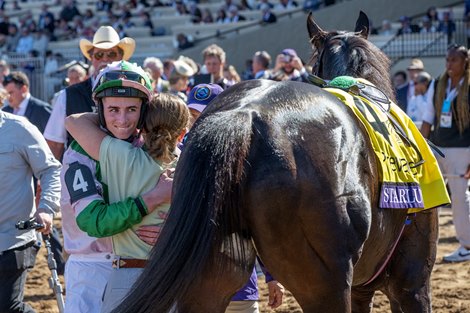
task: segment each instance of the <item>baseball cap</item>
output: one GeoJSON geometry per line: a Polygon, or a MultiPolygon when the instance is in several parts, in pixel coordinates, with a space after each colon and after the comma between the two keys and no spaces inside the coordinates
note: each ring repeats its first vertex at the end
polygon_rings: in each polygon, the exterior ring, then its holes
{"type": "Polygon", "coordinates": [[[297,54],[295,50],[290,48],[282,50],[282,53],[280,54],[288,55],[292,57],[297,57],[297,54]]]}
{"type": "Polygon", "coordinates": [[[216,84],[199,84],[192,88],[189,94],[188,99],[188,108],[196,110],[201,113],[211,101],[218,95],[223,92],[222,87],[216,84]]]}

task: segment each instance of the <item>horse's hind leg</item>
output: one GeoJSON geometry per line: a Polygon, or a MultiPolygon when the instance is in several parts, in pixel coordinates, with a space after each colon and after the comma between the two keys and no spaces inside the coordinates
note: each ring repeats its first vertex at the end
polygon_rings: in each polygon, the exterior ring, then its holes
{"type": "Polygon", "coordinates": [[[428,313],[432,312],[430,278],[436,256],[438,233],[438,214],[437,210],[430,210],[423,213],[418,213],[411,225],[407,226],[402,239],[399,244],[388,269],[388,282],[382,291],[388,296],[392,305],[392,312],[415,313],[413,312],[428,313]]]}
{"type": "Polygon", "coordinates": [[[352,288],[351,300],[352,308],[352,313],[368,313],[372,312],[372,309],[373,299],[375,291],[367,288],[363,289],[359,288],[352,288]]]}
{"type": "Polygon", "coordinates": [[[193,278],[194,283],[189,288],[184,299],[178,299],[178,313],[224,313],[231,299],[236,292],[246,284],[253,271],[256,255],[251,240],[245,239],[241,239],[235,240],[236,235],[232,234],[231,236],[227,236],[226,247],[234,243],[238,244],[242,242],[245,244],[244,250],[235,250],[242,253],[227,252],[224,248],[214,247],[211,255],[206,263],[202,272],[193,278]]]}

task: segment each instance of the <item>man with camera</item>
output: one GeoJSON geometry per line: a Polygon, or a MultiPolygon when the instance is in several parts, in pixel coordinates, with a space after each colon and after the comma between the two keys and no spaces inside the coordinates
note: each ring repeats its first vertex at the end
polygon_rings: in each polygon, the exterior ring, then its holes
{"type": "Polygon", "coordinates": [[[24,303],[24,287],[28,270],[34,266],[38,248],[35,244],[37,240],[34,228],[17,229],[15,225],[20,221],[28,220],[32,217],[36,217],[37,221],[45,226],[37,231],[47,234],[51,231],[53,213],[59,211],[60,187],[60,164],[54,157],[40,131],[26,119],[0,110],[0,135],[1,140],[0,151],[0,183],[2,187],[0,194],[0,312],[35,312],[30,305],[24,303]],[[40,200],[37,209],[34,200],[33,175],[39,179],[42,189],[40,200]]]}
{"type": "Polygon", "coordinates": [[[285,49],[276,57],[276,61],[275,66],[272,72],[270,79],[278,81],[289,80],[295,81],[308,82],[308,74],[304,66],[302,60],[298,56],[295,50],[288,48],[290,49],[285,49]]]}

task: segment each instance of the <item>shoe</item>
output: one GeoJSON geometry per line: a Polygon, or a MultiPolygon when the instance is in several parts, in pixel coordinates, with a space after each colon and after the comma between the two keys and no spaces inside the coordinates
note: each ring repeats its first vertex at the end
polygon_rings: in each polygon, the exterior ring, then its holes
{"type": "Polygon", "coordinates": [[[448,262],[459,262],[470,261],[470,249],[466,249],[465,247],[460,246],[457,250],[452,253],[447,255],[443,257],[443,261],[448,262]]]}

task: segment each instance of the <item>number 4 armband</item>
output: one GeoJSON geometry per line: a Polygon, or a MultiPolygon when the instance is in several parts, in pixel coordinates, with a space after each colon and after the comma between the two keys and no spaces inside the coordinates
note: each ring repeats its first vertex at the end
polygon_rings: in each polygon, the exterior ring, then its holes
{"type": "Polygon", "coordinates": [[[90,168],[78,162],[73,162],[66,171],[64,176],[64,180],[67,188],[70,195],[71,204],[79,200],[92,195],[98,194],[97,188],[95,184],[94,178],[90,168]]]}

